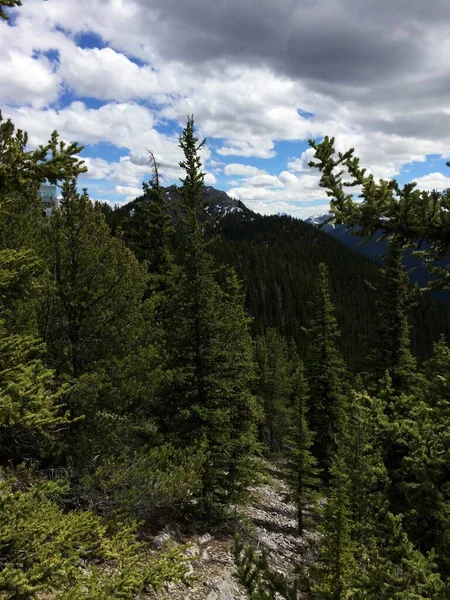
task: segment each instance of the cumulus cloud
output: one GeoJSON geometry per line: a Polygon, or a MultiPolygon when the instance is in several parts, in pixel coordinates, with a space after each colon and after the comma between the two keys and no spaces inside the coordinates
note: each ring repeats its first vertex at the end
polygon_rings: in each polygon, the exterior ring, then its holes
{"type": "Polygon", "coordinates": [[[261,175],[266,175],[268,171],[265,171],[254,166],[249,165],[240,163],[231,163],[225,166],[224,171],[225,175],[230,176],[249,177],[261,175]]]}
{"type": "Polygon", "coordinates": [[[239,199],[252,210],[263,214],[288,213],[298,217],[303,218],[322,209],[325,213],[329,207],[325,192],[319,185],[320,175],[312,173],[296,175],[290,171],[283,171],[277,176],[267,174],[251,175],[251,168],[246,176],[243,176],[240,182],[232,182],[227,193],[231,196],[239,199]]]}
{"type": "MultiPolygon", "coordinates": [[[[31,146],[44,142],[52,129],[57,128],[65,139],[87,144],[110,143],[123,151],[123,158],[112,162],[87,157],[91,179],[105,179],[125,189],[136,189],[149,170],[146,148],[154,150],[165,182],[180,177],[178,137],[168,132],[174,122],[181,126],[187,115],[194,113],[201,135],[216,141],[213,154],[207,146],[202,155],[209,185],[216,182],[222,171],[239,182],[231,187],[253,201],[275,206],[275,196],[288,203],[305,202],[324,196],[307,164],[312,157],[311,149],[287,161],[287,171],[274,175],[272,168],[239,170],[236,157],[274,159],[279,142],[335,135],[338,151],[354,147],[362,162],[378,177],[396,177],[407,163],[426,160],[429,155],[448,155],[450,144],[450,67],[447,57],[450,46],[450,5],[447,0],[434,0],[432,10],[421,0],[378,0],[296,0],[229,0],[215,3],[205,0],[50,0],[26,0],[12,24],[0,23],[0,102],[5,105],[3,112],[30,133],[31,146]],[[94,109],[81,102],[64,103],[63,91],[84,98],[95,98],[94,109]],[[98,36],[98,48],[80,47],[80,37],[88,32],[98,36]]],[[[420,179],[422,185],[444,185],[445,175],[432,173],[420,179]]]]}
{"type": "Polygon", "coordinates": [[[435,190],[442,191],[450,188],[450,178],[439,172],[433,172],[413,180],[416,182],[419,189],[430,191],[435,190]]]}
{"type": "Polygon", "coordinates": [[[217,180],[214,174],[209,172],[208,171],[205,175],[204,182],[206,185],[213,185],[217,183],[217,180]]]}

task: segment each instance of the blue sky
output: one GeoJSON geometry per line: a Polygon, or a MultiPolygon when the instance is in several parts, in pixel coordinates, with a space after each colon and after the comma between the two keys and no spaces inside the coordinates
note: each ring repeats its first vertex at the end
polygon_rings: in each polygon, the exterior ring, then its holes
{"type": "Polygon", "coordinates": [[[306,166],[311,157],[306,139],[333,135],[340,151],[354,146],[363,163],[378,177],[397,177],[402,183],[414,179],[425,189],[450,187],[450,171],[445,165],[450,149],[450,66],[445,58],[450,29],[450,3],[436,0],[433,13],[424,11],[424,2],[411,0],[406,11],[399,2],[360,0],[283,0],[224,0],[214,3],[204,0],[74,0],[26,0],[22,8],[10,11],[11,21],[0,23],[0,104],[3,114],[30,133],[30,146],[44,142],[55,127],[64,139],[80,141],[89,172],[79,183],[88,188],[92,198],[119,204],[139,195],[142,181],[148,178],[147,148],[155,152],[165,184],[178,183],[180,152],[176,141],[188,114],[194,114],[199,136],[208,138],[203,156],[206,183],[229,192],[254,210],[266,214],[284,212],[302,218],[327,209],[327,198],[318,185],[318,174],[306,166]]]}

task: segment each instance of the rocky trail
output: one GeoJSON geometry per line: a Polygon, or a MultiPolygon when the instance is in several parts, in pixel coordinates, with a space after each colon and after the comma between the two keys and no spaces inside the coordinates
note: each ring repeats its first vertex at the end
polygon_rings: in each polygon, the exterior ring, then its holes
{"type": "MultiPolygon", "coordinates": [[[[250,490],[252,499],[247,505],[238,508],[239,519],[237,524],[243,522],[247,533],[250,537],[255,548],[266,552],[270,566],[277,571],[289,576],[298,562],[309,565],[317,554],[318,538],[317,532],[307,529],[302,537],[298,535],[296,527],[296,511],[294,506],[285,501],[286,487],[279,468],[271,464],[264,482],[250,490]]],[[[191,587],[171,586],[163,593],[153,597],[159,600],[242,600],[250,598],[248,593],[235,577],[236,567],[231,549],[233,541],[233,534],[212,535],[208,533],[178,538],[178,542],[190,544],[187,553],[193,557],[191,569],[195,579],[191,587]]],[[[153,540],[156,547],[163,548],[172,537],[168,532],[163,532],[153,540]]]]}

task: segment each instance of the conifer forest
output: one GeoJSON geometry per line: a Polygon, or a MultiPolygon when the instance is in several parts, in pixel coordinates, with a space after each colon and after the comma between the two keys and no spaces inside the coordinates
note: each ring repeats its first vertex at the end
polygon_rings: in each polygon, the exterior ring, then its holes
{"type": "MultiPolygon", "coordinates": [[[[433,293],[450,289],[450,191],[431,192],[391,179],[377,179],[361,165],[353,149],[338,153],[333,136],[310,141],[310,169],[320,175],[320,185],[330,201],[331,218],[365,240],[382,238],[387,242],[379,264],[310,224],[287,215],[262,216],[244,206],[211,218],[201,155],[207,141],[200,139],[193,117],[188,117],[178,141],[183,157],[175,201],[169,202],[155,153],[147,152],[152,176],[142,182],[142,195],[116,208],[92,199],[78,181],[87,171],[78,143],[65,143],[54,130],[47,144],[29,150],[28,134],[0,114],[0,598],[7,600],[125,600],[152,598],[226,598],[218,595],[189,596],[201,579],[189,541],[194,534],[223,540],[233,560],[232,576],[243,595],[226,596],[254,600],[447,600],[450,596],[450,307],[433,293]],[[259,486],[282,485],[282,500],[295,516],[292,538],[308,545],[308,554],[297,551],[282,570],[275,566],[245,512],[259,486]],[[413,284],[402,257],[413,251],[430,273],[426,288],[413,284]],[[60,186],[62,198],[49,214],[43,213],[38,190],[43,183],[60,186]],[[161,531],[170,532],[169,543],[157,545],[161,531]]],[[[1,0],[3,7],[16,6],[15,0],[1,0]]]]}

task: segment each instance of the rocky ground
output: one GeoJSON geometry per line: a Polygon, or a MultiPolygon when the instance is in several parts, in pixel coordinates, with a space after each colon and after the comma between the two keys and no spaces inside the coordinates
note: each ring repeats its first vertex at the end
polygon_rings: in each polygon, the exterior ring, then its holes
{"type": "MultiPolygon", "coordinates": [[[[256,547],[267,552],[270,565],[275,569],[289,576],[298,560],[307,565],[313,561],[317,551],[317,532],[307,529],[302,537],[297,534],[295,507],[285,501],[286,487],[276,466],[270,465],[264,482],[251,489],[251,502],[238,510],[239,516],[243,519],[256,547]]],[[[248,599],[247,591],[234,578],[235,566],[231,549],[233,535],[216,535],[204,534],[184,537],[180,541],[191,544],[187,551],[194,559],[192,563],[192,573],[196,579],[190,588],[171,586],[163,593],[154,597],[160,600],[241,600],[248,599]]],[[[169,533],[163,532],[153,541],[157,547],[163,548],[171,537],[169,533]]]]}

